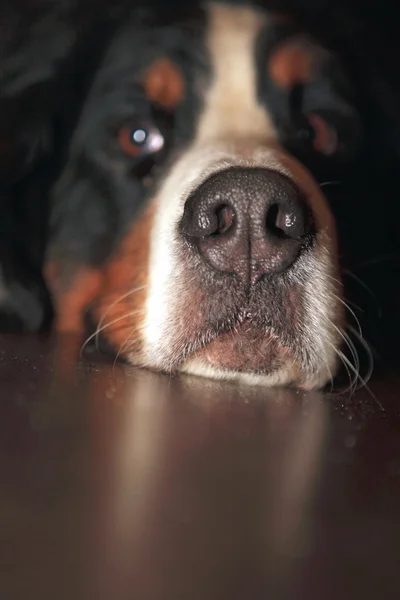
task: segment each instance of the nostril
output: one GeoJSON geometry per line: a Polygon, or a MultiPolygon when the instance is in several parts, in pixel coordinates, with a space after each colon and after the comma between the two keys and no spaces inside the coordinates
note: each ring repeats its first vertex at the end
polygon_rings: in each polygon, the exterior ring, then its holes
{"type": "Polygon", "coordinates": [[[266,227],[268,233],[280,238],[295,238],[299,237],[299,229],[298,218],[294,212],[281,207],[277,204],[273,204],[268,210],[266,220],[266,227]]]}
{"type": "Polygon", "coordinates": [[[281,217],[280,216],[280,210],[278,204],[272,204],[267,211],[266,220],[266,224],[265,222],[267,233],[277,237],[286,237],[284,232],[280,226],[281,217]]]}
{"type": "Polygon", "coordinates": [[[268,234],[280,238],[299,239],[306,236],[310,231],[310,216],[306,208],[306,204],[301,203],[291,206],[290,203],[272,203],[268,208],[266,218],[266,229],[268,234]]]}
{"type": "Polygon", "coordinates": [[[235,212],[232,206],[220,202],[217,196],[213,202],[198,202],[188,203],[186,207],[182,224],[182,231],[191,238],[199,238],[216,237],[224,234],[230,230],[234,223],[235,219],[235,212]]]}
{"type": "Polygon", "coordinates": [[[298,220],[295,213],[293,212],[280,209],[277,214],[276,225],[278,230],[289,237],[294,237],[293,233],[297,238],[296,231],[298,223],[297,222],[298,220]]]}
{"type": "Polygon", "coordinates": [[[217,228],[213,235],[221,235],[227,232],[233,226],[235,218],[235,214],[233,208],[228,205],[222,205],[216,209],[217,223],[217,228]]]}

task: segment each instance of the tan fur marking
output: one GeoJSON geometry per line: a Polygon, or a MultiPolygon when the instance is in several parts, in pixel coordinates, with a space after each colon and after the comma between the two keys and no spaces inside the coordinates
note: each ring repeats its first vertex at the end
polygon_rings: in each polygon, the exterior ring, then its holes
{"type": "Polygon", "coordinates": [[[66,276],[68,268],[53,262],[46,264],[45,276],[52,292],[56,314],[55,321],[55,330],[61,333],[72,333],[80,335],[81,342],[84,331],[84,316],[89,307],[97,323],[104,327],[104,337],[108,338],[118,349],[126,343],[128,335],[132,332],[132,341],[139,337],[139,333],[144,317],[144,306],[147,294],[147,289],[150,235],[155,207],[151,205],[143,212],[142,216],[136,219],[131,229],[125,237],[108,263],[98,270],[83,266],[71,277],[66,276]]]}
{"type": "Polygon", "coordinates": [[[243,138],[248,139],[253,137],[266,139],[275,137],[274,127],[264,108],[258,102],[256,97],[255,48],[256,37],[267,18],[263,14],[250,8],[211,4],[208,8],[209,12],[209,31],[207,43],[211,58],[213,71],[213,80],[205,98],[205,108],[200,120],[197,139],[201,143],[214,139],[228,139],[243,138]]]}
{"type": "Polygon", "coordinates": [[[147,295],[149,259],[150,231],[152,227],[155,208],[155,203],[152,203],[134,223],[105,269],[104,283],[99,301],[93,312],[97,322],[104,326],[104,337],[110,340],[118,352],[124,345],[130,352],[139,350],[142,342],[142,328],[144,317],[144,307],[147,295]]]}
{"type": "Polygon", "coordinates": [[[45,268],[45,277],[52,293],[54,306],[56,314],[54,327],[57,332],[64,333],[68,333],[83,334],[84,328],[84,315],[101,289],[103,275],[100,270],[91,268],[86,266],[79,268],[74,275],[70,277],[66,277],[66,273],[69,269],[62,266],[54,262],[49,262],[45,268]]]}
{"type": "Polygon", "coordinates": [[[311,79],[315,70],[315,58],[310,47],[303,45],[298,41],[291,41],[280,46],[274,51],[268,62],[268,70],[271,78],[277,86],[286,89],[291,89],[294,85],[305,83],[311,79]]]}
{"type": "Polygon", "coordinates": [[[172,110],[183,100],[184,94],[184,81],[183,76],[179,68],[170,60],[166,58],[162,58],[155,61],[147,70],[145,74],[144,83],[145,92],[149,100],[172,110]]]}

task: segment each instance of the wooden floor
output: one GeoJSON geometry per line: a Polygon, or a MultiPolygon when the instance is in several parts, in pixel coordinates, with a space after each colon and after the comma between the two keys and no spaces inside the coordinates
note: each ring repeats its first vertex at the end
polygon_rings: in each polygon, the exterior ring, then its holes
{"type": "Polygon", "coordinates": [[[0,600],[334,600],[400,599],[400,371],[370,384],[376,399],[363,389],[351,399],[238,386],[191,378],[174,378],[116,365],[81,363],[77,369],[69,363],[69,343],[0,337],[0,600]]]}

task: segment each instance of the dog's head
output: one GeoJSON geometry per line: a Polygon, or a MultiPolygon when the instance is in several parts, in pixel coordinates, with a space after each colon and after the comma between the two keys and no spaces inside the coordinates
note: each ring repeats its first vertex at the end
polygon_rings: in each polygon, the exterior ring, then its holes
{"type": "Polygon", "coordinates": [[[171,22],[127,23],[114,39],[95,78],[71,143],[68,163],[54,191],[54,226],[47,273],[53,289],[60,330],[79,328],[87,308],[106,338],[130,363],[170,371],[177,370],[210,376],[312,388],[324,385],[337,369],[337,349],[342,339],[343,312],[334,222],[320,184],[351,164],[360,149],[362,130],[353,102],[351,85],[338,59],[284,16],[245,6],[213,3],[189,17],[171,22]]]}

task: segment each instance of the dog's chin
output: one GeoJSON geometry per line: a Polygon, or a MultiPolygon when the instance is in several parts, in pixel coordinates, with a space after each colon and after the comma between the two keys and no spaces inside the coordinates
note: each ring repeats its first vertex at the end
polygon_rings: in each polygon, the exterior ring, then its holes
{"type": "Polygon", "coordinates": [[[289,348],[285,347],[273,332],[260,328],[248,321],[244,321],[228,331],[220,333],[204,344],[179,365],[178,370],[185,373],[216,379],[236,380],[252,384],[256,383],[267,385],[289,385],[297,379],[299,374],[289,348]]]}
{"type": "Polygon", "coordinates": [[[219,369],[230,370],[241,373],[249,373],[269,375],[274,372],[288,362],[292,362],[290,351],[281,344],[278,337],[271,331],[263,329],[248,321],[244,321],[229,331],[221,333],[215,337],[197,351],[192,358],[204,361],[212,367],[219,369]]]}
{"type": "Polygon", "coordinates": [[[315,376],[304,376],[291,350],[271,331],[263,329],[250,322],[244,321],[229,331],[218,334],[210,341],[199,348],[187,359],[179,365],[178,370],[185,373],[215,379],[231,380],[253,385],[276,386],[293,386],[305,389],[317,389],[323,387],[331,375],[325,372],[320,372],[315,376]]]}
{"type": "Polygon", "coordinates": [[[295,341],[292,333],[294,351],[291,345],[289,332],[284,339],[271,329],[244,318],[228,329],[198,332],[196,336],[197,340],[189,342],[180,337],[180,344],[169,344],[168,349],[175,349],[174,355],[154,357],[143,351],[143,346],[127,352],[119,351],[118,357],[133,366],[169,373],[181,373],[219,380],[233,381],[250,385],[258,385],[266,387],[289,386],[305,390],[320,390],[336,375],[336,362],[323,361],[313,365],[309,358],[304,365],[301,359],[314,353],[299,349],[299,340],[295,341]]]}

